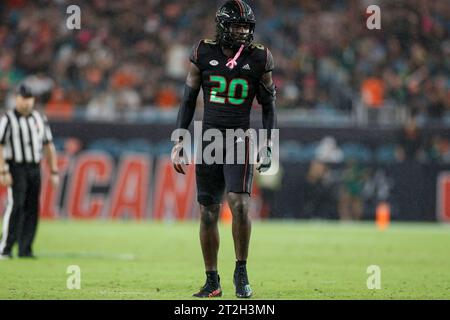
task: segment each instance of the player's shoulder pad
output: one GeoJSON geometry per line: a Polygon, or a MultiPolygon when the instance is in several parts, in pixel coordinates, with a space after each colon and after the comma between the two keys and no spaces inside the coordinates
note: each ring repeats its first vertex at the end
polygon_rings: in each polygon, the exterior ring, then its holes
{"type": "Polygon", "coordinates": [[[214,46],[218,45],[217,41],[213,39],[202,39],[194,45],[191,53],[190,60],[193,63],[200,67],[201,61],[201,57],[209,52],[214,46]]]}
{"type": "Polygon", "coordinates": [[[265,72],[269,72],[273,70],[274,68],[274,62],[273,57],[271,52],[267,47],[260,43],[252,43],[250,46],[250,50],[252,50],[257,60],[264,66],[264,70],[265,72]]]}
{"type": "Polygon", "coordinates": [[[257,43],[252,43],[250,46],[251,49],[254,50],[264,50],[262,51],[266,50],[266,48],[263,44],[257,43]]]}
{"type": "Polygon", "coordinates": [[[214,39],[203,39],[200,41],[206,45],[214,46],[218,45],[218,41],[214,39]]]}

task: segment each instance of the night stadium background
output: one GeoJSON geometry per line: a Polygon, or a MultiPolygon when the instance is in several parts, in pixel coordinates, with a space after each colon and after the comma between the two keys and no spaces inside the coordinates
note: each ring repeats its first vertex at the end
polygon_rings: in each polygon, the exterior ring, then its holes
{"type": "MultiPolygon", "coordinates": [[[[270,48],[275,60],[274,80],[277,87],[277,110],[280,133],[280,172],[275,176],[256,176],[250,214],[255,222],[249,257],[256,299],[406,298],[450,299],[449,269],[450,217],[450,2],[445,0],[370,0],[248,1],[257,15],[256,40],[270,48]],[[382,290],[369,290],[366,286],[368,265],[379,265],[383,273],[382,290]],[[366,7],[375,4],[381,8],[381,30],[368,30],[366,7]],[[380,226],[386,213],[392,224],[380,226]],[[284,284],[280,289],[275,278],[284,284]]],[[[13,107],[13,90],[18,83],[26,80],[39,96],[37,105],[49,118],[58,152],[62,182],[60,190],[51,190],[45,165],[41,207],[41,223],[36,243],[39,259],[31,269],[22,261],[0,262],[0,299],[103,299],[188,299],[202,277],[198,229],[194,166],[189,166],[187,176],[176,175],[170,160],[170,135],[173,130],[193,45],[200,39],[215,37],[214,13],[223,1],[127,0],[120,1],[8,0],[0,2],[0,104],[3,113],[13,107]],[[66,267],[79,264],[83,275],[82,290],[66,289],[66,267]],[[70,30],[66,27],[67,7],[74,4],[81,8],[81,30],[70,30]]],[[[225,204],[222,211],[220,264],[225,271],[233,263],[229,210],[225,204]]],[[[261,129],[261,107],[255,102],[251,123],[261,129]]],[[[196,119],[201,119],[203,98],[199,96],[196,119]]],[[[2,212],[6,199],[6,190],[0,190],[2,212]]],[[[231,283],[223,287],[232,299],[231,283]]]]}

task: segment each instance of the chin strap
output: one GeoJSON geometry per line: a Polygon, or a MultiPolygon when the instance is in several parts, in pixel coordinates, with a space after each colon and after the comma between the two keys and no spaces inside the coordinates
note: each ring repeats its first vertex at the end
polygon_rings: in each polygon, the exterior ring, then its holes
{"type": "Polygon", "coordinates": [[[238,51],[234,57],[235,58],[230,58],[226,65],[229,69],[233,69],[236,65],[237,67],[237,60],[240,56],[244,48],[244,45],[241,45],[240,49],[238,51]]]}

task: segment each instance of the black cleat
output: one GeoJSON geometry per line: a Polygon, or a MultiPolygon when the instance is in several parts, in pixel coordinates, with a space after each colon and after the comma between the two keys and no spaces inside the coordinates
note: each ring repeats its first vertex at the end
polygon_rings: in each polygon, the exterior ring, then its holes
{"type": "Polygon", "coordinates": [[[234,272],[234,277],[233,281],[236,291],[236,297],[241,298],[249,298],[252,296],[253,292],[250,286],[248,279],[246,267],[245,265],[241,266],[236,266],[236,268],[234,272]]]}
{"type": "Polygon", "coordinates": [[[222,290],[220,284],[220,278],[221,277],[217,276],[217,280],[212,279],[211,277],[207,277],[206,283],[205,284],[200,290],[198,293],[193,294],[193,297],[202,298],[208,298],[221,297],[222,295],[222,290]]]}

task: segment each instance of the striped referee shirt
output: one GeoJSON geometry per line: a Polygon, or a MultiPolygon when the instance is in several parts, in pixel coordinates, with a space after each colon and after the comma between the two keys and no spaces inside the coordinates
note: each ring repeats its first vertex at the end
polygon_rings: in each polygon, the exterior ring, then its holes
{"type": "Polygon", "coordinates": [[[16,110],[12,110],[1,116],[0,121],[0,143],[4,148],[4,159],[18,163],[39,163],[42,157],[42,153],[43,145],[52,142],[52,134],[46,117],[38,112],[34,110],[27,116],[22,115],[16,110]]]}

